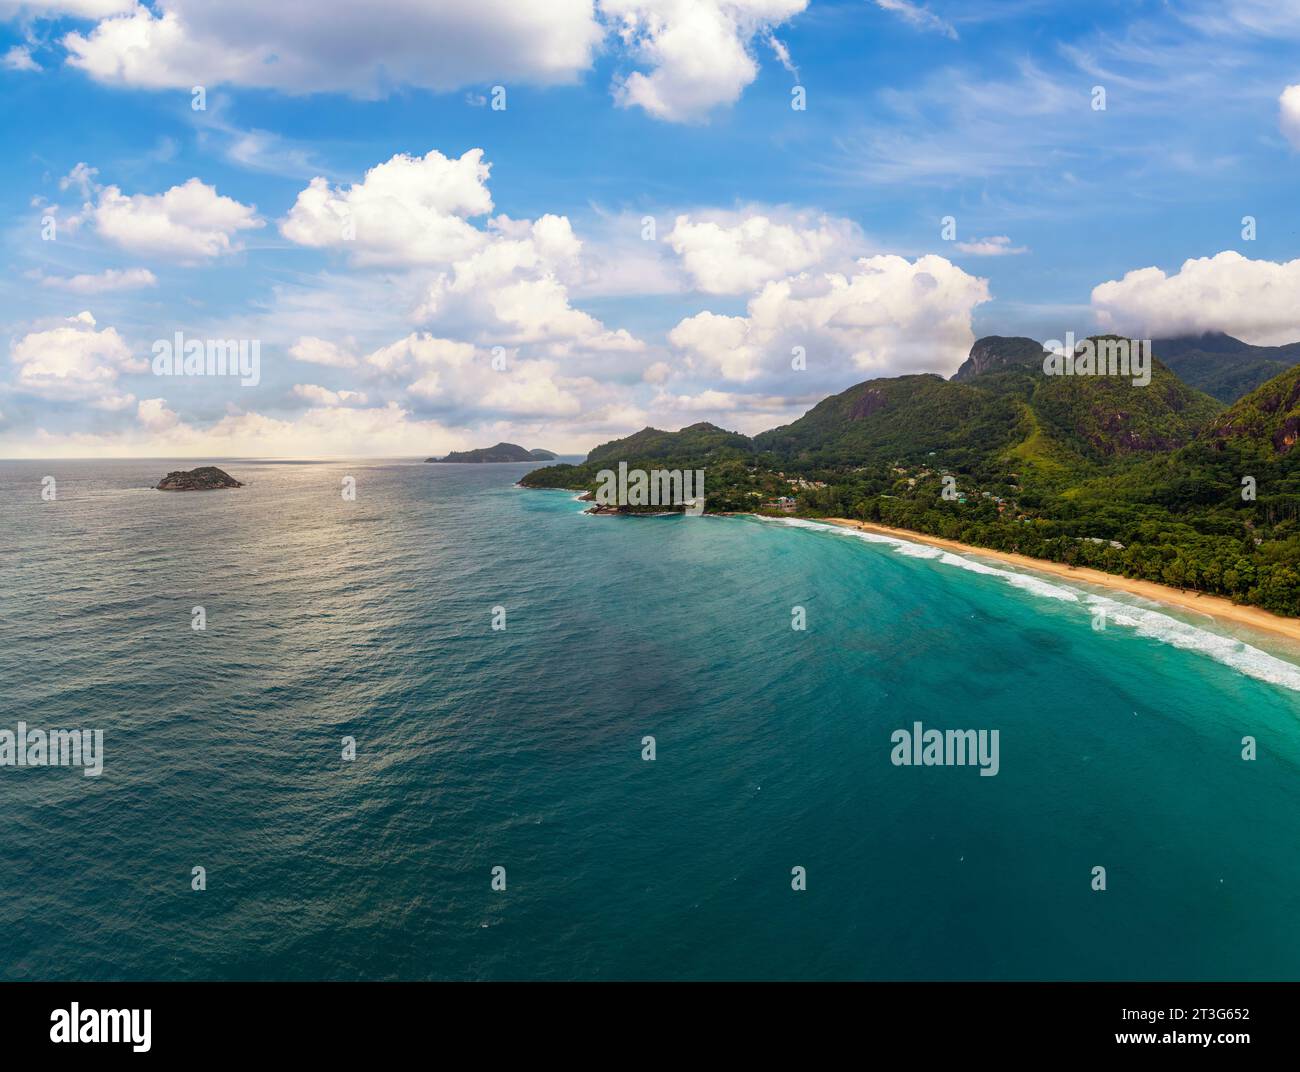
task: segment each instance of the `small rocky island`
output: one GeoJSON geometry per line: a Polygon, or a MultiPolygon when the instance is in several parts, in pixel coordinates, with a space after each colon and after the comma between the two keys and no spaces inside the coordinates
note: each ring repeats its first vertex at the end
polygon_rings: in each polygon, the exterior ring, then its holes
{"type": "Polygon", "coordinates": [[[203,491],[243,487],[241,483],[219,468],[212,466],[206,466],[187,471],[174,471],[167,474],[157,486],[157,490],[170,491],[203,491]]]}
{"type": "Polygon", "coordinates": [[[481,448],[458,452],[454,451],[441,458],[432,457],[425,459],[426,462],[449,463],[484,463],[544,461],[557,459],[558,455],[552,451],[541,449],[528,450],[516,444],[501,442],[490,448],[481,448]]]}

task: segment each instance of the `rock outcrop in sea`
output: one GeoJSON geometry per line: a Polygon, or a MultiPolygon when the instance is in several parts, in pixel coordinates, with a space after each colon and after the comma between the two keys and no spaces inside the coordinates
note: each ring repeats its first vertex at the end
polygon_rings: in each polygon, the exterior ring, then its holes
{"type": "Polygon", "coordinates": [[[241,483],[219,468],[212,466],[206,466],[187,471],[174,471],[167,474],[157,486],[157,490],[172,491],[203,491],[243,487],[241,483]]]}

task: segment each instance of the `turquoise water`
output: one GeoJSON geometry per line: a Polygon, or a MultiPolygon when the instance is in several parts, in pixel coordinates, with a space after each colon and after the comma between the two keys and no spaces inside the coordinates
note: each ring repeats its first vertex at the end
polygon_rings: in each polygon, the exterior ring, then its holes
{"type": "Polygon", "coordinates": [[[208,495],[147,491],[177,461],[0,463],[0,727],[103,728],[106,766],[98,779],[68,768],[0,768],[0,977],[116,979],[1024,979],[1295,979],[1300,973],[1300,680],[1295,665],[1142,610],[1112,609],[1108,628],[1095,632],[1089,595],[837,533],[751,519],[587,517],[569,494],[513,488],[526,466],[221,463],[247,487],[208,495]],[[892,766],[890,734],[913,725],[999,730],[1000,769],[892,766]],[[57,477],[57,501],[40,501],[43,475],[57,477]],[[1241,760],[1242,736],[1258,738],[1258,760],[1241,760]],[[791,630],[793,606],[807,608],[807,631],[791,630]],[[807,891],[791,890],[793,866],[807,868],[807,891]],[[207,890],[191,891],[192,867],[206,867],[207,890]],[[343,736],[356,737],[356,761],[340,759],[343,736]],[[645,734],[656,736],[657,760],[640,758],[645,734]],[[358,480],[355,503],[339,496],[346,475],[358,480]],[[190,629],[194,605],[207,610],[206,631],[190,629]],[[1090,889],[1096,865],[1107,868],[1107,890],[1090,889]],[[507,868],[506,891],[489,886],[496,865],[507,868]],[[505,607],[506,630],[491,629],[493,607],[505,607]]]}

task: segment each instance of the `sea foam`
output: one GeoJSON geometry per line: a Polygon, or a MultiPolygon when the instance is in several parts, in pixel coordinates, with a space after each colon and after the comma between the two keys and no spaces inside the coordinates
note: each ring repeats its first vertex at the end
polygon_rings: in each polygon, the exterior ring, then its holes
{"type": "Polygon", "coordinates": [[[1077,604],[1090,614],[1099,606],[1104,609],[1109,623],[1133,629],[1136,635],[1207,656],[1252,678],[1300,692],[1300,666],[1269,654],[1242,641],[1178,619],[1160,611],[1071,588],[1040,577],[996,566],[938,548],[889,535],[793,518],[767,519],[793,527],[826,531],[876,544],[890,545],[897,553],[910,557],[930,560],[979,574],[1000,577],[1012,585],[1036,596],[1077,604]]]}

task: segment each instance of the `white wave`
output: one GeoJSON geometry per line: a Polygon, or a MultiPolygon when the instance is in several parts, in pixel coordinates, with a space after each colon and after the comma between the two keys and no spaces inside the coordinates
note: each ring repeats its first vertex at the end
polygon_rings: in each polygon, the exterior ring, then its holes
{"type": "Polygon", "coordinates": [[[1134,629],[1137,635],[1167,643],[1177,648],[1204,654],[1249,676],[1296,691],[1300,691],[1300,667],[1271,655],[1244,642],[1177,619],[1161,612],[1098,595],[1087,596],[1089,606],[1105,608],[1106,621],[1134,629]]]}
{"type": "Polygon", "coordinates": [[[793,518],[766,519],[790,526],[827,531],[872,543],[889,545],[905,556],[930,560],[979,574],[1000,577],[1014,586],[1037,596],[1076,603],[1091,613],[1093,607],[1105,607],[1107,622],[1133,629],[1136,635],[1207,656],[1252,678],[1300,692],[1300,666],[1269,654],[1242,641],[1178,619],[1162,612],[1064,586],[1031,574],[1021,573],[894,536],[793,518]]]}

